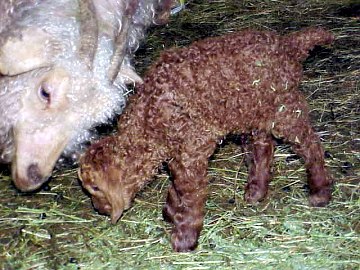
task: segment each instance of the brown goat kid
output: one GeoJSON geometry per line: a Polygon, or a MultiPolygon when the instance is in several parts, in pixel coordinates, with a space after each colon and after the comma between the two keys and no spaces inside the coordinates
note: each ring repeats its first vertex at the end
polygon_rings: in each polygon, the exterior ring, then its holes
{"type": "Polygon", "coordinates": [[[252,203],[263,199],[267,192],[270,179],[270,167],[273,159],[274,145],[273,138],[279,138],[292,145],[294,151],[304,159],[310,188],[310,204],[314,206],[325,206],[331,198],[331,180],[325,168],[323,151],[318,137],[312,128],[309,120],[307,102],[303,96],[297,89],[302,77],[302,61],[306,58],[310,49],[317,45],[331,43],[333,38],[332,34],[320,28],[308,28],[282,37],[270,32],[248,30],[196,42],[186,48],[176,48],[163,52],[160,58],[150,69],[144,77],[144,83],[137,87],[137,94],[130,98],[129,105],[119,119],[119,133],[103,139],[92,145],[81,159],[80,177],[83,185],[91,194],[94,206],[101,213],[111,215],[112,222],[116,223],[125,209],[129,208],[135,195],[146,183],[150,181],[163,161],[167,161],[173,178],[163,212],[165,219],[175,224],[170,238],[174,251],[189,251],[195,249],[203,224],[204,208],[207,192],[207,175],[208,159],[213,153],[219,140],[229,133],[236,134],[252,134],[252,161],[245,193],[245,200],[252,203]]]}

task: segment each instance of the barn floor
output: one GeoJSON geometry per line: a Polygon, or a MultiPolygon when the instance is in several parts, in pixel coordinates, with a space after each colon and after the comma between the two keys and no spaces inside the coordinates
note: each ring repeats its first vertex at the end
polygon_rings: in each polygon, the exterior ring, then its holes
{"type": "Polygon", "coordinates": [[[77,179],[76,168],[57,169],[50,183],[37,194],[20,194],[12,185],[9,169],[3,165],[0,169],[0,269],[265,269],[360,269],[360,94],[360,3],[355,0],[290,0],[219,0],[213,1],[189,0],[185,10],[173,16],[168,24],[151,29],[145,43],[137,52],[136,63],[139,72],[143,72],[163,48],[186,45],[195,40],[250,27],[275,30],[282,34],[307,26],[320,25],[332,31],[336,37],[334,45],[315,49],[304,64],[305,74],[301,90],[307,96],[311,109],[311,117],[326,151],[326,162],[335,180],[333,199],[326,208],[312,208],[308,206],[306,178],[302,162],[284,145],[277,146],[270,193],[267,199],[255,206],[248,205],[243,201],[244,186],[247,175],[243,152],[233,140],[225,140],[211,160],[209,171],[210,183],[205,222],[198,249],[192,253],[178,254],[172,252],[169,242],[170,225],[163,221],[161,214],[169,179],[165,172],[160,172],[154,181],[138,195],[131,209],[127,211],[116,225],[111,225],[108,217],[97,214],[92,207],[90,199],[82,190],[77,179]]]}

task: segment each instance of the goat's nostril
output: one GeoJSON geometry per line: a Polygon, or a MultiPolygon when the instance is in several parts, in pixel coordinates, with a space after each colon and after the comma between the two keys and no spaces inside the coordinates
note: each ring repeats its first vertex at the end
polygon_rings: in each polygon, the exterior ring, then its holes
{"type": "Polygon", "coordinates": [[[28,167],[27,172],[27,177],[30,181],[34,183],[38,183],[42,181],[42,176],[41,176],[39,168],[37,164],[32,164],[28,167]]]}

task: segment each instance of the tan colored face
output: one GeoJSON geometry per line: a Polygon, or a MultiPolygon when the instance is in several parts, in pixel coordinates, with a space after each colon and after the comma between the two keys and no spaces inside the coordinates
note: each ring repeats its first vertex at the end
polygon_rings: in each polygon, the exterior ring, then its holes
{"type": "Polygon", "coordinates": [[[93,206],[97,209],[99,213],[111,216],[111,221],[114,225],[121,216],[124,210],[126,210],[130,205],[130,200],[124,195],[121,182],[121,179],[114,179],[118,174],[116,169],[105,167],[107,166],[100,166],[97,170],[90,164],[85,162],[88,161],[92,151],[88,151],[86,155],[81,158],[78,174],[83,186],[91,195],[93,206]]]}
{"type": "MultiPolygon", "coordinates": [[[[99,189],[98,185],[97,185],[92,182],[99,182],[97,181],[88,181],[86,179],[84,183],[83,181],[83,186],[91,195],[91,199],[95,209],[97,209],[100,214],[111,215],[112,211],[112,207],[110,203],[107,199],[104,193],[104,192],[99,189]]],[[[88,180],[90,179],[94,179],[92,178],[88,178],[88,180]]]]}

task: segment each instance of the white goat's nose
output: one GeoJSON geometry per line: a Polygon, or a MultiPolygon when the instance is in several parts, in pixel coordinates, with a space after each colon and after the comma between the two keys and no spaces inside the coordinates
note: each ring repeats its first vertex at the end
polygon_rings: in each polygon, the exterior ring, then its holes
{"type": "Polygon", "coordinates": [[[36,185],[37,184],[42,181],[42,176],[41,176],[39,168],[37,164],[32,164],[28,167],[27,171],[27,175],[28,181],[36,185]]]}
{"type": "Polygon", "coordinates": [[[19,176],[17,172],[15,172],[15,175],[13,175],[15,186],[20,190],[24,192],[31,191],[35,190],[40,187],[43,183],[47,181],[48,177],[45,177],[41,175],[40,170],[37,164],[32,164],[30,165],[29,165],[26,171],[26,176],[24,177],[19,176]]]}

